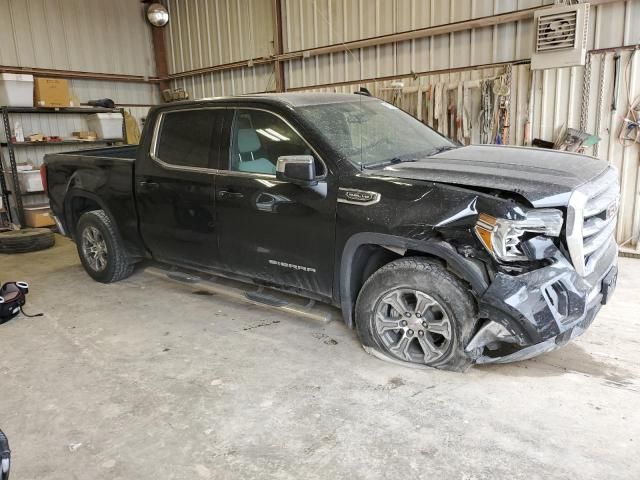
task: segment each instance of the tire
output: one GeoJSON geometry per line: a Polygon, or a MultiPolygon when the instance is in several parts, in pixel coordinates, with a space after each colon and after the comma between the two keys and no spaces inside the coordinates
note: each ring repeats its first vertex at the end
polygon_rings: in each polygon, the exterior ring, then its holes
{"type": "Polygon", "coordinates": [[[379,357],[396,362],[402,362],[411,366],[426,366],[455,371],[465,371],[474,363],[464,350],[471,337],[475,324],[475,302],[468,290],[458,278],[437,263],[418,257],[410,257],[396,260],[379,269],[367,279],[358,296],[356,304],[356,330],[365,350],[379,357]]]}
{"type": "Polygon", "coordinates": [[[53,232],[45,228],[26,228],[24,229],[0,233],[0,253],[10,254],[13,253],[26,253],[45,249],[49,248],[55,244],[55,238],[53,232]]]}
{"type": "Polygon", "coordinates": [[[76,229],[76,245],[81,262],[87,273],[95,280],[102,283],[112,283],[123,279],[131,275],[134,267],[127,255],[110,217],[102,209],[83,213],[78,222],[76,229]]]}

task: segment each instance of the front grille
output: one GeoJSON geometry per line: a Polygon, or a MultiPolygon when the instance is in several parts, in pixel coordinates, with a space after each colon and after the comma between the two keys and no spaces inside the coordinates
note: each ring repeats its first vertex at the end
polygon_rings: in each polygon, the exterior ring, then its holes
{"type": "Polygon", "coordinates": [[[590,275],[598,261],[607,250],[611,243],[615,241],[614,237],[619,199],[618,171],[610,167],[606,172],[592,181],[580,187],[573,192],[569,203],[567,215],[567,243],[572,262],[577,272],[584,276],[590,275]]]}

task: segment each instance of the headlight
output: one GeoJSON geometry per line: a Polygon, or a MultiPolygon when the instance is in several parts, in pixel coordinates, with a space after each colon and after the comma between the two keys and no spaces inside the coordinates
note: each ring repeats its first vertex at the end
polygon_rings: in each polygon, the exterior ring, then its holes
{"type": "Polygon", "coordinates": [[[489,252],[498,260],[508,262],[529,260],[521,248],[521,237],[527,232],[554,237],[559,236],[563,225],[563,215],[561,211],[553,209],[541,209],[528,211],[525,219],[515,220],[496,218],[486,214],[480,214],[475,227],[476,233],[489,252]]]}

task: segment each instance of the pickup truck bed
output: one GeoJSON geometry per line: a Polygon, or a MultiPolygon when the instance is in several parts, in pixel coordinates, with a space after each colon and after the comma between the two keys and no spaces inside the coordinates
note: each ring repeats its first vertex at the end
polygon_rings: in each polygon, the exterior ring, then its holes
{"type": "Polygon", "coordinates": [[[76,151],[47,156],[47,175],[48,193],[53,212],[64,212],[64,226],[58,225],[66,234],[74,236],[75,232],[69,230],[78,222],[77,213],[86,211],[92,201],[95,207],[109,212],[120,231],[125,248],[134,257],[144,257],[144,247],[138,233],[134,185],[135,160],[138,146],[122,146],[76,151]],[[62,202],[71,202],[63,206],[62,202]],[[73,194],[81,191],[81,195],[73,194]]]}

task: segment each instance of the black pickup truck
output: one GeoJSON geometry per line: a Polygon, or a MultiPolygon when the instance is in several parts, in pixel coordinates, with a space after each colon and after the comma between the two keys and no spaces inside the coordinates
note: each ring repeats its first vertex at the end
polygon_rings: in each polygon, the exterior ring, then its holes
{"type": "Polygon", "coordinates": [[[390,104],[364,95],[332,94],[263,94],[167,104],[151,109],[139,147],[117,147],[46,156],[42,172],[59,229],[75,240],[84,269],[98,282],[114,282],[130,275],[136,262],[147,259],[182,268],[228,276],[339,306],[346,325],[355,327],[366,351],[382,358],[462,371],[473,363],[504,362],[525,359],[560,346],[585,331],[615,288],[617,245],[613,236],[619,195],[617,172],[605,162],[588,156],[539,149],[492,146],[461,147],[390,104]]]}

